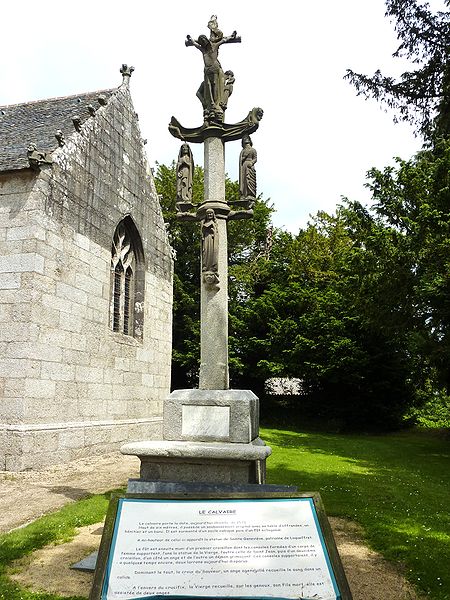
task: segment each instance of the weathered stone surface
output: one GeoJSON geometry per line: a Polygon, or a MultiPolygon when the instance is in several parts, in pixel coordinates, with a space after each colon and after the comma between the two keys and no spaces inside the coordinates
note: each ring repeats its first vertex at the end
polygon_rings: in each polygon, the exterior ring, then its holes
{"type": "MultiPolygon", "coordinates": [[[[228,262],[227,239],[227,224],[216,209],[216,221],[218,242],[217,255],[217,267],[218,285],[212,286],[202,279],[201,286],[201,359],[199,379],[199,389],[220,390],[228,389],[229,385],[228,360],[228,262]]],[[[209,207],[214,209],[222,204],[226,207],[225,200],[224,154],[224,146],[221,140],[217,138],[211,138],[205,141],[204,153],[205,161],[205,179],[204,202],[205,212],[209,207]]]]}
{"type": "Polygon", "coordinates": [[[40,171],[30,171],[27,158],[0,150],[0,281],[0,342],[9,344],[0,355],[0,377],[3,382],[4,399],[0,422],[3,443],[0,448],[0,469],[17,470],[40,467],[74,458],[86,451],[107,451],[130,439],[154,439],[162,435],[162,402],[169,392],[171,351],[172,258],[159,203],[144,151],[136,115],[127,84],[104,94],[104,103],[97,103],[97,93],[6,108],[0,118],[0,132],[7,132],[15,149],[26,147],[32,129],[38,147],[52,152],[52,165],[43,165],[40,171]],[[111,251],[113,236],[118,223],[127,215],[131,217],[141,237],[145,263],[142,341],[110,329],[111,251]],[[79,131],[75,130],[71,121],[76,104],[81,118],[79,131]],[[59,145],[54,133],[59,129],[64,132],[64,145],[59,145]],[[89,111],[87,105],[95,102],[96,111],[89,111]],[[12,382],[25,382],[21,389],[12,382]]]}
{"type": "Polygon", "coordinates": [[[58,145],[55,135],[58,128],[65,138],[70,138],[74,130],[72,119],[76,113],[82,123],[89,118],[88,104],[95,104],[100,93],[107,99],[116,91],[112,89],[55,99],[47,99],[32,103],[11,105],[0,107],[0,138],[2,142],[0,149],[0,172],[28,167],[27,149],[30,142],[34,143],[41,151],[53,151],[58,145]]]}
{"type": "Polygon", "coordinates": [[[271,449],[258,439],[249,444],[238,443],[161,441],[135,442],[127,444],[121,447],[121,453],[139,456],[141,463],[140,475],[142,480],[151,481],[203,482],[232,484],[265,483],[265,460],[271,453],[271,449]]]}
{"type": "Polygon", "coordinates": [[[239,443],[248,443],[259,436],[259,401],[255,394],[249,390],[174,390],[164,402],[164,439],[168,440],[215,441],[220,440],[239,443]]]}
{"type": "Polygon", "coordinates": [[[65,462],[92,455],[92,453],[100,454],[114,451],[129,439],[157,439],[161,434],[161,421],[159,417],[144,419],[112,419],[104,421],[98,419],[84,422],[57,422],[28,425],[0,425],[0,446],[5,466],[3,470],[12,471],[18,471],[43,468],[58,462],[65,462]]]}
{"type": "Polygon", "coordinates": [[[211,442],[209,443],[202,443],[158,440],[154,441],[130,442],[122,446],[120,450],[123,454],[134,455],[141,457],[149,457],[175,459],[197,459],[220,460],[262,460],[268,457],[271,453],[271,448],[260,442],[256,442],[251,444],[211,442]]]}
{"type": "Polygon", "coordinates": [[[297,486],[288,486],[268,484],[227,484],[223,483],[187,482],[151,481],[145,481],[138,479],[128,479],[127,493],[134,494],[138,493],[143,494],[178,494],[183,495],[193,493],[215,493],[220,494],[277,492],[297,492],[297,486]]]}
{"type": "Polygon", "coordinates": [[[135,442],[122,446],[120,450],[123,454],[131,454],[139,457],[141,464],[141,479],[147,481],[178,481],[220,483],[265,483],[265,460],[273,451],[260,440],[256,440],[250,444],[240,444],[213,442],[171,442],[167,441],[155,442],[135,442]]]}

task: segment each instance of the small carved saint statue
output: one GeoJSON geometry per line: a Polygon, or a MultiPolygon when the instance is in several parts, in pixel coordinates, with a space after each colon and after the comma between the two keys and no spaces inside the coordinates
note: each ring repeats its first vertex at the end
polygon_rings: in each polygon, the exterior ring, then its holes
{"type": "Polygon", "coordinates": [[[187,143],[183,143],[180,148],[176,169],[177,175],[177,192],[176,207],[178,212],[185,212],[190,210],[193,208],[192,197],[192,189],[194,165],[193,157],[191,149],[187,143]]]}
{"type": "Polygon", "coordinates": [[[223,110],[226,110],[229,98],[233,92],[233,88],[235,81],[234,73],[230,70],[227,70],[224,75],[225,79],[223,94],[221,100],[220,105],[223,110]]]}
{"type": "Polygon", "coordinates": [[[256,191],[257,189],[255,164],[257,161],[257,152],[253,147],[251,139],[249,135],[245,135],[242,139],[242,148],[239,160],[239,182],[240,196],[241,200],[249,200],[254,202],[256,198],[256,191]]]}
{"type": "Polygon", "coordinates": [[[210,287],[216,287],[219,282],[218,271],[218,251],[219,241],[218,228],[215,213],[213,209],[207,209],[202,224],[202,274],[203,282],[210,287]]]}

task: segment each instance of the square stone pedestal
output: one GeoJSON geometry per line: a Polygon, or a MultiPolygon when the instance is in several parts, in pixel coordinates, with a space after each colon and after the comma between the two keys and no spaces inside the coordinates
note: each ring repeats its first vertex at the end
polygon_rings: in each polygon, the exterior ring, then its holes
{"type": "Polygon", "coordinates": [[[176,390],[170,394],[164,403],[163,429],[164,439],[160,441],[148,441],[127,443],[121,449],[121,453],[139,456],[141,462],[140,481],[189,482],[229,484],[265,484],[265,461],[272,451],[259,437],[259,400],[250,390],[176,390]]]}
{"type": "Polygon", "coordinates": [[[165,440],[192,441],[208,442],[213,441],[223,441],[237,443],[249,443],[259,436],[259,401],[255,394],[249,390],[174,390],[164,402],[163,435],[165,440]]]}
{"type": "Polygon", "coordinates": [[[140,477],[142,481],[190,482],[203,483],[242,484],[248,483],[259,484],[265,483],[265,460],[272,450],[258,439],[253,443],[248,444],[185,442],[173,441],[156,441],[138,442],[127,444],[121,448],[121,453],[139,456],[141,462],[140,477]]]}

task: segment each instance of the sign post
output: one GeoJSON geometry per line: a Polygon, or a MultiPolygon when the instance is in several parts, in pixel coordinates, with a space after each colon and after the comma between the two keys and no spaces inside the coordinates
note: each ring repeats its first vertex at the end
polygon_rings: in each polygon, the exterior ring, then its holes
{"type": "Polygon", "coordinates": [[[229,496],[190,494],[190,498],[130,495],[115,498],[111,504],[101,545],[95,580],[90,600],[148,600],[165,596],[180,598],[260,598],[332,600],[351,600],[351,595],[319,495],[315,493],[254,493],[229,496]]]}

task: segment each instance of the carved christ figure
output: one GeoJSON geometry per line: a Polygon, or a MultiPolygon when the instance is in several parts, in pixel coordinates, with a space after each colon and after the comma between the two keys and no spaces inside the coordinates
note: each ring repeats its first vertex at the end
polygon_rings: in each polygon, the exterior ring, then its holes
{"type": "Polygon", "coordinates": [[[256,151],[253,147],[250,136],[246,135],[242,138],[242,150],[240,154],[239,164],[239,186],[241,199],[251,198],[256,199],[256,191],[257,187],[256,182],[256,171],[254,166],[257,161],[257,155],[256,151]]]}
{"type": "Polygon", "coordinates": [[[177,209],[182,209],[181,204],[192,204],[192,188],[194,165],[192,152],[188,144],[184,143],[181,147],[178,155],[177,168],[177,209]]]}
{"type": "Polygon", "coordinates": [[[240,41],[235,30],[229,37],[224,37],[217,25],[217,18],[214,14],[207,25],[210,30],[210,38],[201,34],[197,40],[192,39],[191,35],[187,35],[186,45],[195,47],[202,52],[204,63],[204,79],[196,94],[202,103],[205,116],[223,116],[223,109],[221,105],[225,88],[225,80],[224,73],[218,58],[219,47],[223,44],[240,41]]]}
{"type": "Polygon", "coordinates": [[[218,249],[219,241],[218,230],[215,213],[213,209],[207,209],[202,224],[202,268],[203,278],[206,283],[210,283],[212,278],[215,278],[218,282],[218,249]]]}

